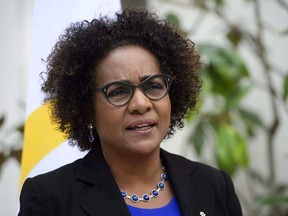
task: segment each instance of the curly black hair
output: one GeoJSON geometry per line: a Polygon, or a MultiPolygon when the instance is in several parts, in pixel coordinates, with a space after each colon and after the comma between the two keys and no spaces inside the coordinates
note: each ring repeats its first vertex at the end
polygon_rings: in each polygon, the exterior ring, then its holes
{"type": "Polygon", "coordinates": [[[188,39],[185,39],[180,32],[169,23],[159,17],[154,13],[146,10],[132,9],[127,8],[121,13],[116,13],[115,19],[111,19],[104,17],[90,21],[83,21],[71,24],[59,38],[47,59],[47,72],[42,72],[42,77],[44,81],[42,85],[42,90],[45,94],[45,102],[49,101],[51,108],[51,118],[57,124],[60,131],[64,132],[69,140],[70,145],[76,145],[82,150],[87,150],[94,146],[99,138],[96,131],[94,131],[94,136],[97,140],[92,143],[88,142],[89,131],[87,127],[89,123],[93,123],[94,115],[94,93],[90,88],[95,78],[95,69],[98,63],[114,49],[123,46],[135,45],[140,46],[148,50],[155,55],[160,64],[161,72],[175,76],[176,78],[171,87],[169,94],[171,102],[171,122],[167,137],[172,136],[177,128],[183,128],[183,121],[189,111],[195,109],[197,100],[201,86],[201,82],[198,75],[200,67],[200,58],[195,48],[195,44],[188,39]]]}

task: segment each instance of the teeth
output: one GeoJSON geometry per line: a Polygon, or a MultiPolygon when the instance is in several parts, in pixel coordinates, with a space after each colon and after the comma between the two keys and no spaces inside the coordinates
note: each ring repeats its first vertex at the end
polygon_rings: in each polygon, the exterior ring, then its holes
{"type": "Polygon", "coordinates": [[[155,126],[155,124],[143,123],[138,123],[140,124],[136,124],[132,126],[132,125],[126,129],[130,130],[143,131],[144,131],[149,129],[155,126]]]}
{"type": "Polygon", "coordinates": [[[140,126],[136,127],[135,126],[135,130],[139,131],[146,130],[152,127],[149,125],[148,125],[146,126],[138,127],[140,126]]]}
{"type": "Polygon", "coordinates": [[[140,128],[149,127],[149,125],[147,124],[143,124],[135,126],[135,128],[140,128]]]}

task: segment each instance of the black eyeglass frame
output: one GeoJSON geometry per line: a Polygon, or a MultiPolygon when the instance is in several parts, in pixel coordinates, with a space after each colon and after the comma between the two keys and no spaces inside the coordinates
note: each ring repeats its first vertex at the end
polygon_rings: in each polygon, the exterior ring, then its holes
{"type": "Polygon", "coordinates": [[[160,100],[165,97],[168,93],[172,84],[172,83],[175,78],[175,76],[173,76],[166,74],[156,74],[148,77],[140,83],[138,85],[134,85],[123,81],[116,81],[110,82],[106,84],[101,87],[97,87],[91,89],[97,93],[102,93],[110,104],[114,106],[119,107],[123,106],[129,103],[133,97],[136,89],[137,88],[148,98],[151,100],[156,101],[160,100]],[[146,82],[155,78],[157,77],[161,77],[164,78],[167,83],[167,90],[165,94],[159,98],[155,99],[150,97],[146,95],[145,91],[143,91],[142,87],[146,82]],[[126,102],[122,104],[118,105],[115,104],[109,100],[107,93],[108,88],[112,85],[114,85],[115,84],[122,84],[131,88],[132,89],[130,99],[126,102]]]}

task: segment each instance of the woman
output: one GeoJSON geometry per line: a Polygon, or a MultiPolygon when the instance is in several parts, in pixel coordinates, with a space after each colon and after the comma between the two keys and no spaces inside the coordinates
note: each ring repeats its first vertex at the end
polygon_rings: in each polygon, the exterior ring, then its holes
{"type": "Polygon", "coordinates": [[[91,150],[84,158],[48,173],[27,179],[21,191],[19,216],[66,215],[122,215],[209,215],[231,215],[235,216],[242,215],[240,205],[229,177],[223,172],[202,164],[190,161],[182,157],[171,154],[161,149],[160,144],[164,139],[173,135],[176,129],[183,127],[183,119],[189,110],[194,109],[201,84],[197,74],[200,67],[199,58],[191,41],[185,39],[168,24],[149,12],[126,9],[123,13],[117,15],[116,21],[104,18],[72,24],[60,38],[47,60],[47,73],[42,89],[46,94],[46,100],[52,103],[52,118],[69,139],[71,145],[76,145],[82,150],[91,150]]]}

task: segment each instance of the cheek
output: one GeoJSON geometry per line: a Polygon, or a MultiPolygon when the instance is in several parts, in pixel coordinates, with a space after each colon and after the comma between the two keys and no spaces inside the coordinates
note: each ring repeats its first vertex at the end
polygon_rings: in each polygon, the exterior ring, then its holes
{"type": "Polygon", "coordinates": [[[170,98],[168,97],[166,98],[164,98],[163,103],[160,104],[159,109],[159,110],[161,114],[160,113],[163,122],[165,122],[165,124],[168,128],[170,124],[171,110],[171,105],[170,98]]]}
{"type": "Polygon", "coordinates": [[[95,101],[94,104],[94,110],[95,116],[94,115],[95,126],[97,130],[98,125],[100,125],[102,109],[99,102],[99,98],[97,94],[96,95],[94,101],[95,101]]]}
{"type": "Polygon", "coordinates": [[[111,134],[111,131],[116,131],[115,126],[119,126],[121,119],[118,118],[122,117],[119,115],[119,110],[115,109],[115,108],[110,106],[106,101],[101,101],[99,102],[94,104],[95,114],[95,125],[97,132],[99,135],[99,136],[107,134],[111,134]]]}
{"type": "MultiPolygon", "coordinates": [[[[95,125],[97,132],[99,135],[100,136],[105,129],[104,125],[105,126],[107,127],[109,120],[107,113],[110,113],[107,109],[105,105],[102,104],[104,103],[99,102],[95,102],[94,106],[95,112],[94,121],[95,119],[95,125]]],[[[97,101],[99,100],[94,100],[97,101]]]]}
{"type": "Polygon", "coordinates": [[[167,111],[169,114],[170,116],[171,112],[171,101],[169,96],[167,96],[165,102],[165,107],[167,111]]]}

